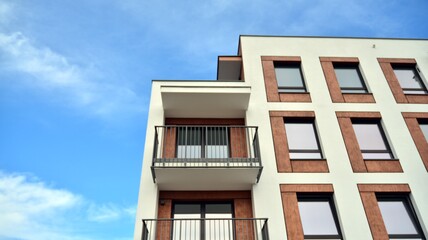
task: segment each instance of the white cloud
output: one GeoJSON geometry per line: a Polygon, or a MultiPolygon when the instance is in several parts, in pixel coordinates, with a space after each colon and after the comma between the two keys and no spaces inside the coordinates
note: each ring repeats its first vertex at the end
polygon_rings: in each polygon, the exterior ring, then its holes
{"type": "Polygon", "coordinates": [[[114,204],[100,204],[90,203],[81,196],[64,189],[58,189],[48,185],[38,179],[26,174],[9,174],[0,171],[0,239],[45,240],[55,239],[74,240],[97,239],[97,233],[87,233],[83,234],[79,232],[79,225],[83,225],[88,229],[91,223],[95,220],[95,224],[121,220],[128,218],[133,219],[135,215],[135,211],[130,211],[131,207],[120,207],[114,204]]]}
{"type": "Polygon", "coordinates": [[[135,211],[136,211],[134,207],[120,207],[114,204],[108,203],[110,204],[103,204],[99,205],[93,204],[90,205],[88,211],[88,220],[96,222],[101,222],[99,223],[117,220],[121,218],[128,217],[130,216],[133,217],[135,216],[135,211]]]}
{"type": "Polygon", "coordinates": [[[12,16],[13,10],[12,12],[13,8],[12,4],[2,0],[0,0],[0,24],[7,24],[12,16]]]}
{"type": "Polygon", "coordinates": [[[142,111],[144,105],[140,97],[131,89],[117,82],[101,81],[97,75],[92,73],[90,67],[86,68],[72,63],[64,56],[46,47],[41,47],[37,46],[19,31],[11,34],[6,34],[0,33],[0,51],[5,57],[2,64],[5,70],[21,72],[31,76],[23,81],[27,86],[34,87],[48,94],[57,100],[62,100],[66,103],[70,103],[74,107],[81,108],[92,114],[105,117],[119,113],[138,113],[142,111]]]}

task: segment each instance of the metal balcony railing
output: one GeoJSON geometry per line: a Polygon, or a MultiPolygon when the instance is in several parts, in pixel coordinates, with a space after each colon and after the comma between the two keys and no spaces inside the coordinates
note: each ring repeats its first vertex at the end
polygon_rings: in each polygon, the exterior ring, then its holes
{"type": "Polygon", "coordinates": [[[267,218],[232,218],[226,219],[216,218],[204,219],[199,218],[195,219],[143,219],[142,240],[269,240],[267,221],[267,218]]]}
{"type": "Polygon", "coordinates": [[[260,156],[257,127],[247,126],[207,126],[191,125],[187,126],[179,125],[170,125],[166,126],[155,126],[155,134],[153,156],[152,168],[245,168],[262,168],[260,156]]]}

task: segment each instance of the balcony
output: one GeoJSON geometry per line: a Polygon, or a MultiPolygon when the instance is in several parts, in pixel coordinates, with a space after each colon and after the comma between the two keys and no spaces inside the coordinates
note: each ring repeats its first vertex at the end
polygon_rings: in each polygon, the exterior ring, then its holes
{"type": "Polygon", "coordinates": [[[157,126],[155,133],[152,169],[153,181],[157,183],[160,190],[249,190],[254,183],[258,182],[262,169],[258,140],[257,127],[241,126],[207,126],[191,125],[187,126],[179,125],[170,125],[166,126],[157,126]]]}
{"type": "Polygon", "coordinates": [[[234,218],[224,219],[220,218],[204,219],[197,218],[193,219],[143,219],[142,240],[269,240],[267,219],[263,218],[234,218]]]}

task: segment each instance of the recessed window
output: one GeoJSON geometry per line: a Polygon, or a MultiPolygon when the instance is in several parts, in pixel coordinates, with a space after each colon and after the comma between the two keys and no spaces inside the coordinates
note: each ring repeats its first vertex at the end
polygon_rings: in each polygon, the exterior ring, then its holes
{"type": "Polygon", "coordinates": [[[190,126],[181,126],[177,127],[178,131],[177,138],[177,158],[228,158],[229,154],[229,141],[227,127],[212,127],[190,126]]]}
{"type": "Polygon", "coordinates": [[[353,120],[352,123],[357,140],[364,159],[393,159],[393,156],[380,123],[379,120],[363,120],[359,119],[357,120],[353,120]]]}
{"type": "Polygon", "coordinates": [[[287,119],[285,122],[285,127],[288,143],[290,159],[322,159],[322,155],[318,139],[316,132],[314,121],[313,119],[302,119],[304,120],[296,119],[287,119]]]}
{"type": "Polygon", "coordinates": [[[232,204],[228,203],[175,203],[173,210],[173,217],[174,221],[172,233],[172,239],[215,239],[221,234],[221,239],[229,240],[233,239],[234,227],[232,220],[233,216],[232,204]],[[214,220],[208,220],[210,219],[216,219],[214,220]]]}
{"type": "Polygon", "coordinates": [[[415,66],[395,66],[393,65],[392,67],[402,89],[405,95],[406,94],[426,94],[428,93],[426,87],[423,82],[415,66]]]}
{"type": "Polygon", "coordinates": [[[301,69],[300,63],[292,63],[276,62],[274,63],[276,79],[278,84],[278,91],[281,92],[299,93],[300,92],[304,93],[306,90],[301,69]]]}
{"type": "Polygon", "coordinates": [[[367,89],[365,85],[361,74],[358,65],[354,64],[339,64],[335,63],[334,66],[335,73],[342,92],[343,93],[367,93],[367,89]]]}
{"type": "Polygon", "coordinates": [[[333,202],[331,196],[324,196],[298,195],[298,205],[305,239],[316,239],[320,238],[325,239],[342,239],[336,213],[333,202]]]}
{"type": "Polygon", "coordinates": [[[378,195],[377,197],[378,203],[387,232],[391,240],[392,239],[424,239],[423,235],[413,209],[407,196],[388,196],[378,195]]]}

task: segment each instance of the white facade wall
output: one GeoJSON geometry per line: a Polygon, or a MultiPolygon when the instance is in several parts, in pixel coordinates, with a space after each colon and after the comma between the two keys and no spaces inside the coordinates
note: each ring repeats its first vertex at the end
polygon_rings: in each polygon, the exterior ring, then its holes
{"type": "Polygon", "coordinates": [[[164,114],[160,86],[202,86],[206,87],[222,85],[250,87],[251,91],[248,108],[245,114],[246,124],[250,126],[258,126],[262,161],[264,167],[260,182],[252,187],[254,218],[269,218],[270,239],[287,239],[280,189],[280,184],[332,184],[334,188],[334,198],[343,237],[350,240],[373,239],[357,186],[364,183],[377,184],[409,184],[412,192],[411,198],[425,235],[428,236],[428,173],[421,159],[405,122],[401,114],[403,112],[428,112],[428,104],[397,104],[376,58],[414,58],[423,74],[428,78],[428,40],[328,38],[280,37],[241,36],[240,43],[245,79],[245,83],[213,82],[153,82],[140,189],[135,232],[135,239],[141,239],[141,218],[156,218],[158,189],[152,180],[150,169],[153,145],[154,126],[164,124],[164,114]],[[314,111],[322,151],[328,163],[329,173],[278,173],[277,169],[269,115],[269,110],[292,111],[314,111]],[[403,173],[353,173],[336,115],[335,111],[358,111],[362,112],[375,111],[381,113],[383,126],[394,155],[398,158],[403,169],[403,173]],[[312,102],[308,103],[282,102],[267,102],[262,65],[261,56],[300,56],[302,69],[307,89],[311,96],[312,102]],[[358,57],[361,71],[369,90],[374,96],[376,103],[332,103],[319,57],[358,57]]]}

